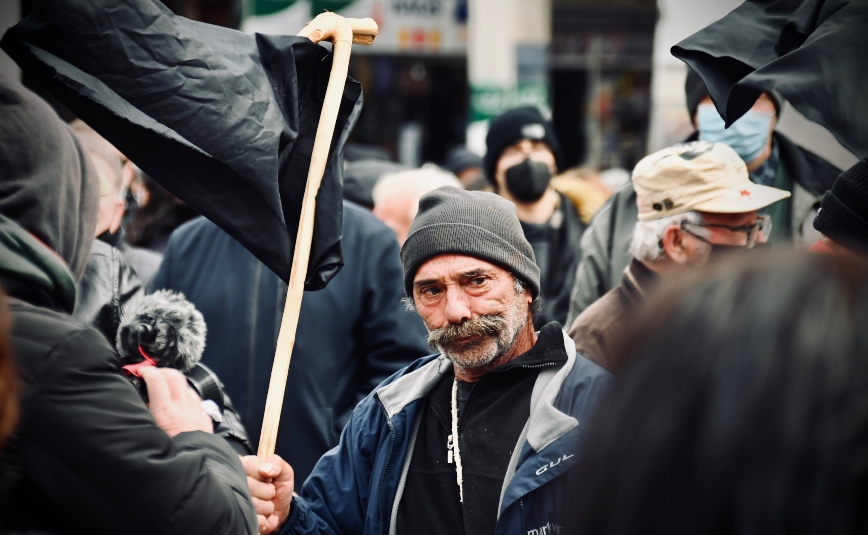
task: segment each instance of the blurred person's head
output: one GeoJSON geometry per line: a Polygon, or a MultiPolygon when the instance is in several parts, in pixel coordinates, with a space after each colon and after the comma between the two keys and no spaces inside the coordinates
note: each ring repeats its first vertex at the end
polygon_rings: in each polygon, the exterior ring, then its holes
{"type": "Polygon", "coordinates": [[[126,187],[129,185],[126,181],[131,170],[125,157],[111,144],[81,120],[76,119],[69,125],[90,156],[97,170],[100,182],[99,218],[97,222],[96,237],[105,233],[112,234],[117,233],[124,215],[126,187]]]}
{"type": "Polygon", "coordinates": [[[377,159],[362,159],[346,162],[343,174],[343,198],[372,210],[374,206],[373,190],[378,181],[385,175],[411,169],[408,166],[390,161],[377,159]]]}
{"type": "Polygon", "coordinates": [[[461,183],[464,188],[468,190],[483,190],[487,185],[483,168],[483,158],[462,146],[457,146],[450,150],[443,164],[443,168],[455,175],[461,183]]]}
{"type": "Polygon", "coordinates": [[[815,229],[822,233],[827,247],[836,254],[868,256],[868,158],[862,160],[840,175],[833,184],[832,189],[825,194],[821,206],[813,223],[815,229]]]}
{"type": "Polygon", "coordinates": [[[159,252],[163,251],[170,235],[178,226],[198,215],[195,210],[169,192],[150,177],[143,173],[139,173],[138,180],[143,191],[138,194],[142,201],[137,208],[127,229],[127,238],[129,243],[134,246],[146,248],[159,252]]]}
{"type": "Polygon", "coordinates": [[[679,271],[683,268],[703,266],[716,253],[749,250],[764,242],[770,232],[771,222],[768,216],[758,216],[758,210],[789,196],[789,192],[751,182],[745,164],[731,148],[723,144],[699,141],[672,146],[645,157],[636,166],[633,173],[633,185],[636,192],[639,215],[630,246],[631,255],[661,276],[679,271]]]}
{"type": "Polygon", "coordinates": [[[531,246],[524,236],[514,204],[492,193],[466,191],[453,187],[442,187],[423,196],[419,204],[419,211],[401,251],[408,305],[420,314],[429,332],[429,343],[456,364],[456,374],[482,372],[524,352],[533,344],[533,316],[538,307],[540,275],[531,246]]]}
{"type": "Polygon", "coordinates": [[[748,112],[726,129],[724,119],[718,113],[702,79],[694,70],[688,67],[688,72],[685,88],[689,113],[700,140],[723,143],[734,149],[747,165],[748,171],[752,171],[767,160],[772,150],[772,140],[771,135],[777,124],[783,101],[782,97],[774,92],[763,92],[748,112]]]}
{"type": "Polygon", "coordinates": [[[552,125],[536,107],[527,106],[513,109],[502,114],[491,121],[486,139],[487,152],[484,158],[485,172],[487,177],[493,184],[497,193],[518,204],[533,204],[540,200],[549,188],[550,180],[557,172],[560,161],[560,147],[552,125]]]}
{"type": "Polygon", "coordinates": [[[868,276],[866,263],[833,256],[788,252],[784,255],[760,255],[750,263],[731,261],[672,282],[652,301],[620,350],[628,363],[586,432],[585,455],[577,479],[573,528],[577,533],[646,534],[696,533],[829,534],[862,533],[868,529],[868,456],[868,276]]]}
{"type": "Polygon", "coordinates": [[[9,338],[10,321],[11,317],[4,293],[0,290],[0,450],[15,427],[18,417],[18,403],[19,383],[9,338]]]}
{"type": "MultiPolygon", "coordinates": [[[[18,83],[0,76],[0,210],[0,214],[34,237],[63,261],[77,281],[83,273],[89,256],[98,214],[100,184],[94,164],[71,130],[44,101],[18,83]]],[[[0,272],[13,266],[0,261],[0,272]]],[[[17,241],[15,247],[23,245],[17,241]]]]}
{"type": "Polygon", "coordinates": [[[461,184],[454,175],[432,164],[427,164],[420,168],[384,175],[377,183],[372,192],[374,203],[373,213],[396,233],[399,243],[403,244],[419,208],[419,201],[424,194],[443,186],[451,186],[462,188],[461,184]]]}

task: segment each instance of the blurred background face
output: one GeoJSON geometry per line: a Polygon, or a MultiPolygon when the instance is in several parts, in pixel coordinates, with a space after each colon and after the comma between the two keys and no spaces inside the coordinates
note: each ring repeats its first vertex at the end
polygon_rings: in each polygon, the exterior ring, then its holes
{"type": "Polygon", "coordinates": [[[777,124],[776,110],[773,101],[767,94],[763,93],[747,113],[728,128],[714,106],[710,96],[706,95],[697,107],[697,111],[693,118],[693,122],[699,132],[699,139],[727,144],[736,151],[748,166],[748,170],[752,171],[766,160],[771,152],[771,135],[777,124]]]}
{"type": "MultiPolygon", "coordinates": [[[[696,231],[697,227],[688,225],[682,231],[682,237],[686,260],[686,264],[698,267],[707,263],[715,249],[722,251],[732,248],[746,248],[748,241],[748,234],[744,231],[727,229],[722,227],[748,227],[756,223],[758,211],[744,213],[728,214],[701,212],[703,226],[699,227],[705,235],[701,238],[696,231]]],[[[760,235],[757,239],[757,243],[766,243],[766,236],[760,235]]]]}
{"type": "Polygon", "coordinates": [[[413,194],[397,194],[388,197],[375,205],[373,211],[374,215],[382,221],[394,231],[397,237],[399,244],[403,245],[407,238],[408,232],[415,216],[418,199],[413,194]]]}
{"type": "Polygon", "coordinates": [[[124,201],[120,194],[119,183],[122,177],[117,177],[114,169],[105,159],[94,153],[90,153],[100,179],[100,189],[99,214],[95,236],[98,236],[106,232],[114,233],[119,229],[124,211],[124,201]]]}
{"type": "Polygon", "coordinates": [[[508,169],[521,163],[528,158],[533,161],[547,164],[552,175],[556,174],[556,162],[555,157],[551,149],[545,142],[537,140],[523,139],[505,149],[498,160],[495,175],[496,182],[499,189],[508,189],[506,185],[506,178],[505,174],[508,169]]]}
{"type": "MultiPolygon", "coordinates": [[[[721,214],[717,213],[701,212],[702,220],[704,224],[734,227],[746,227],[756,223],[758,211],[736,214],[721,214]]],[[[705,227],[710,234],[708,239],[711,243],[716,244],[739,246],[747,246],[747,233],[739,231],[733,231],[728,229],[717,227],[705,227]]],[[[758,243],[764,243],[766,240],[763,235],[758,239],[758,243]]]]}

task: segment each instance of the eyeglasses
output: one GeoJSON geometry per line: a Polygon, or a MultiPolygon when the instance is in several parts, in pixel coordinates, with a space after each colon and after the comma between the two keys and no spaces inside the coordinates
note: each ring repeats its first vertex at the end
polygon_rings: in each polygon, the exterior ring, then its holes
{"type": "MultiPolygon", "coordinates": [[[[734,226],[705,223],[692,223],[684,221],[681,222],[681,228],[688,232],[690,231],[683,227],[690,226],[709,228],[715,228],[727,230],[731,232],[743,232],[746,236],[746,248],[751,249],[756,245],[760,235],[767,237],[771,234],[772,222],[770,215],[758,215],[754,224],[745,226],[734,226]]],[[[691,232],[689,233],[704,241],[709,242],[706,239],[691,232]]]]}

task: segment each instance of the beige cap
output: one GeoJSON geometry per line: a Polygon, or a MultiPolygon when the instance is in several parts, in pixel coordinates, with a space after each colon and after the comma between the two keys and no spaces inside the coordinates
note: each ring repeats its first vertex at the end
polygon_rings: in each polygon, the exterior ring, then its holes
{"type": "Polygon", "coordinates": [[[645,157],[634,168],[632,179],[637,196],[637,202],[640,220],[653,220],[693,210],[716,213],[740,213],[758,210],[791,195],[788,191],[756,184],[750,181],[746,165],[734,150],[727,145],[705,141],[698,141],[674,145],[645,157]]]}

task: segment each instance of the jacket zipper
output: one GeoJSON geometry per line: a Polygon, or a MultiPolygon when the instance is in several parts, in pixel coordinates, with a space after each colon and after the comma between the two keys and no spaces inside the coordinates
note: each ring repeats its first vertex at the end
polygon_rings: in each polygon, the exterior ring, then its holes
{"type": "Polygon", "coordinates": [[[556,366],[561,363],[541,363],[543,364],[525,365],[521,365],[511,368],[503,369],[497,368],[487,373],[495,373],[507,371],[518,368],[532,369],[536,369],[556,366]]]}
{"type": "Polygon", "coordinates": [[[379,496],[379,514],[381,527],[380,531],[381,535],[386,535],[386,525],[383,520],[384,498],[384,494],[385,480],[390,460],[393,453],[395,440],[395,433],[393,425],[384,406],[380,403],[378,398],[378,402],[386,420],[390,433],[390,445],[388,454],[384,465],[380,483],[379,496]]]}

